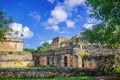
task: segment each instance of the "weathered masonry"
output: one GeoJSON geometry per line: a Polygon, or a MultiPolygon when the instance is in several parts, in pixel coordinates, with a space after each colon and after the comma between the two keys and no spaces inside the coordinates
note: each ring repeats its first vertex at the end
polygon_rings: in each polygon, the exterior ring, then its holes
{"type": "Polygon", "coordinates": [[[115,68],[116,63],[115,60],[116,53],[119,54],[120,54],[120,50],[115,51],[117,52],[112,52],[112,50],[104,46],[103,46],[96,44],[91,44],[86,41],[85,42],[84,36],[83,38],[81,33],[79,36],[77,35],[71,38],[67,38],[59,37],[54,38],[52,42],[52,50],[46,51],[45,52],[37,53],[33,54],[33,57],[35,65],[36,66],[44,65],[45,66],[50,65],[62,67],[69,67],[80,68],[95,69],[101,67],[106,68],[108,67],[115,68]],[[100,63],[104,63],[108,65],[104,65],[100,63]],[[109,62],[110,61],[112,62],[109,62]]]}
{"type": "Polygon", "coordinates": [[[33,54],[33,58],[35,62],[35,66],[44,65],[44,66],[49,65],[57,66],[64,67],[78,67],[78,56],[72,54],[71,49],[66,49],[68,50],[63,50],[61,51],[57,50],[53,50],[45,52],[43,52],[39,54],[40,53],[33,54]]]}
{"type": "Polygon", "coordinates": [[[34,62],[32,56],[32,54],[28,52],[23,51],[23,41],[19,39],[15,38],[14,37],[9,35],[5,35],[5,40],[4,41],[0,43],[0,67],[13,67],[18,66],[16,67],[20,66],[18,67],[23,66],[34,66],[34,62]]]}
{"type": "Polygon", "coordinates": [[[5,35],[5,40],[4,41],[0,43],[0,51],[23,51],[23,41],[19,39],[13,37],[9,35],[5,35]]]}

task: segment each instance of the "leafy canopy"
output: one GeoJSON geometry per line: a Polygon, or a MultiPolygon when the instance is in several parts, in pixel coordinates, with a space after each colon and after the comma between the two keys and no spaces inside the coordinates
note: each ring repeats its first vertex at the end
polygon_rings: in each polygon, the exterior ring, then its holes
{"type": "Polygon", "coordinates": [[[31,53],[35,53],[37,51],[34,49],[28,48],[24,48],[24,51],[31,52],[31,53]]]}
{"type": "Polygon", "coordinates": [[[92,7],[92,8],[91,12],[90,17],[94,17],[94,18],[102,20],[102,22],[101,23],[94,26],[93,29],[89,30],[85,30],[85,32],[83,33],[87,40],[92,43],[98,43],[105,44],[113,48],[118,48],[120,45],[120,0],[87,0],[86,3],[87,5],[92,7]]]}
{"type": "Polygon", "coordinates": [[[53,49],[52,48],[51,44],[47,43],[49,42],[44,42],[42,45],[37,48],[37,52],[41,52],[49,50],[53,49]]]}
{"type": "Polygon", "coordinates": [[[4,11],[0,10],[0,42],[4,40],[4,38],[5,34],[6,34],[11,30],[8,26],[12,21],[13,23],[13,19],[11,17],[9,18],[8,18],[6,13],[4,11]]]}

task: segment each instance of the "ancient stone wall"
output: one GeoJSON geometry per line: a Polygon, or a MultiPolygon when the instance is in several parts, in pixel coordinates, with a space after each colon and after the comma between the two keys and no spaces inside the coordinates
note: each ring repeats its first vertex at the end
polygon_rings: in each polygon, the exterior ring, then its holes
{"type": "Polygon", "coordinates": [[[23,41],[20,39],[14,37],[10,35],[5,35],[4,37],[4,41],[2,42],[0,42],[0,51],[23,51],[23,41]]]}
{"type": "Polygon", "coordinates": [[[50,55],[43,55],[39,54],[38,56],[37,54],[35,55],[34,53],[33,57],[35,64],[35,66],[43,65],[44,66],[51,65],[56,66],[56,65],[60,67],[78,67],[78,63],[79,65],[78,60],[78,56],[69,54],[68,53],[64,54],[60,53],[62,54],[50,55]]]}
{"type": "Polygon", "coordinates": [[[19,42],[1,42],[0,45],[0,51],[23,51],[23,43],[19,42]]]}
{"type": "Polygon", "coordinates": [[[34,62],[32,58],[32,54],[28,52],[22,52],[24,51],[18,52],[6,52],[8,51],[5,52],[1,51],[0,54],[0,67],[9,67],[22,66],[34,66],[34,62]]]}
{"type": "Polygon", "coordinates": [[[96,69],[98,64],[97,65],[97,61],[95,59],[91,58],[89,59],[85,59],[83,63],[84,63],[84,68],[91,69],[96,69]]]}
{"type": "Polygon", "coordinates": [[[58,49],[62,46],[61,45],[62,42],[70,40],[69,38],[57,37],[53,39],[52,44],[52,48],[53,50],[58,49]]]}
{"type": "Polygon", "coordinates": [[[99,73],[95,71],[97,70],[92,70],[86,69],[84,70],[76,68],[51,68],[47,69],[46,67],[46,69],[34,68],[24,69],[26,68],[22,69],[0,69],[0,79],[11,78],[28,78],[26,79],[30,78],[34,77],[33,78],[37,77],[41,78],[50,77],[56,77],[60,76],[58,77],[63,76],[61,77],[67,76],[71,76],[69,77],[74,76],[79,76],[88,75],[86,76],[91,75],[89,76],[93,75],[91,76],[96,75],[100,75],[103,73],[99,74],[101,73],[97,74],[99,73]]]}
{"type": "Polygon", "coordinates": [[[98,69],[102,71],[102,70],[105,71],[103,70],[110,71],[115,70],[115,63],[116,65],[115,60],[115,55],[99,55],[97,56],[92,56],[83,58],[84,66],[84,68],[91,69],[98,69]]]}

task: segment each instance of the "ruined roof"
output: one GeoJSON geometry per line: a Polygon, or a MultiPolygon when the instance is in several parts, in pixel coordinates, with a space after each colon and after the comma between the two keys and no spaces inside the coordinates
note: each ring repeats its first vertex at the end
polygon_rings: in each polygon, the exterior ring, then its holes
{"type": "Polygon", "coordinates": [[[14,42],[24,42],[22,40],[14,37],[10,35],[5,35],[4,39],[5,37],[5,41],[14,42]]]}

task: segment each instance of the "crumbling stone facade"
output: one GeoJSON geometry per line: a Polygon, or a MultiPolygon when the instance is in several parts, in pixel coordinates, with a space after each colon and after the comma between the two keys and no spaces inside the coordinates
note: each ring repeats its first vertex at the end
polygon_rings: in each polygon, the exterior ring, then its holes
{"type": "Polygon", "coordinates": [[[16,51],[12,52],[10,52],[4,51],[6,52],[0,51],[0,67],[8,68],[6,67],[10,68],[8,67],[16,67],[29,66],[34,66],[34,62],[32,56],[32,54],[28,52],[21,51],[17,52],[19,51],[15,52],[16,51]]]}
{"type": "MultiPolygon", "coordinates": [[[[101,63],[103,63],[107,64],[113,68],[114,67],[116,63],[115,62],[115,57],[111,57],[111,56],[115,56],[114,52],[112,51],[113,50],[104,46],[102,46],[98,44],[91,44],[86,41],[82,35],[82,34],[80,35],[76,35],[70,39],[64,38],[60,38],[58,37],[53,39],[52,45],[53,50],[33,54],[33,58],[35,63],[35,66],[44,65],[44,66],[49,65],[56,65],[60,67],[69,67],[80,68],[95,69],[101,67],[105,68],[104,67],[108,68],[109,67],[102,64],[101,66],[101,63]],[[113,60],[112,63],[112,65],[110,65],[111,63],[110,64],[109,60],[113,60]],[[101,56],[102,54],[102,58],[101,56]],[[103,62],[102,60],[103,58],[103,62]],[[107,58],[104,58],[105,57],[107,58]]],[[[118,50],[118,53],[120,53],[120,50],[118,50]]]]}
{"type": "Polygon", "coordinates": [[[57,50],[53,50],[40,53],[41,54],[37,53],[33,54],[33,58],[35,62],[35,66],[44,65],[44,66],[49,65],[57,66],[64,67],[78,67],[77,64],[78,66],[77,60],[77,56],[71,54],[71,50],[69,49],[65,50],[61,50],[63,51],[57,50]]]}
{"type": "Polygon", "coordinates": [[[61,47],[65,47],[67,45],[63,45],[60,43],[67,42],[70,40],[69,38],[57,37],[55,39],[54,37],[52,44],[52,48],[53,50],[58,49],[61,47]]]}
{"type": "Polygon", "coordinates": [[[6,35],[5,38],[6,39],[2,42],[0,42],[0,51],[23,51],[23,41],[19,39],[17,39],[9,35],[6,35]]]}
{"type": "Polygon", "coordinates": [[[23,51],[23,41],[19,39],[13,37],[9,35],[7,35],[6,34],[5,39],[4,41],[0,43],[0,67],[14,67],[18,66],[16,67],[27,66],[34,66],[34,62],[32,56],[32,54],[28,52],[23,51]]]}

